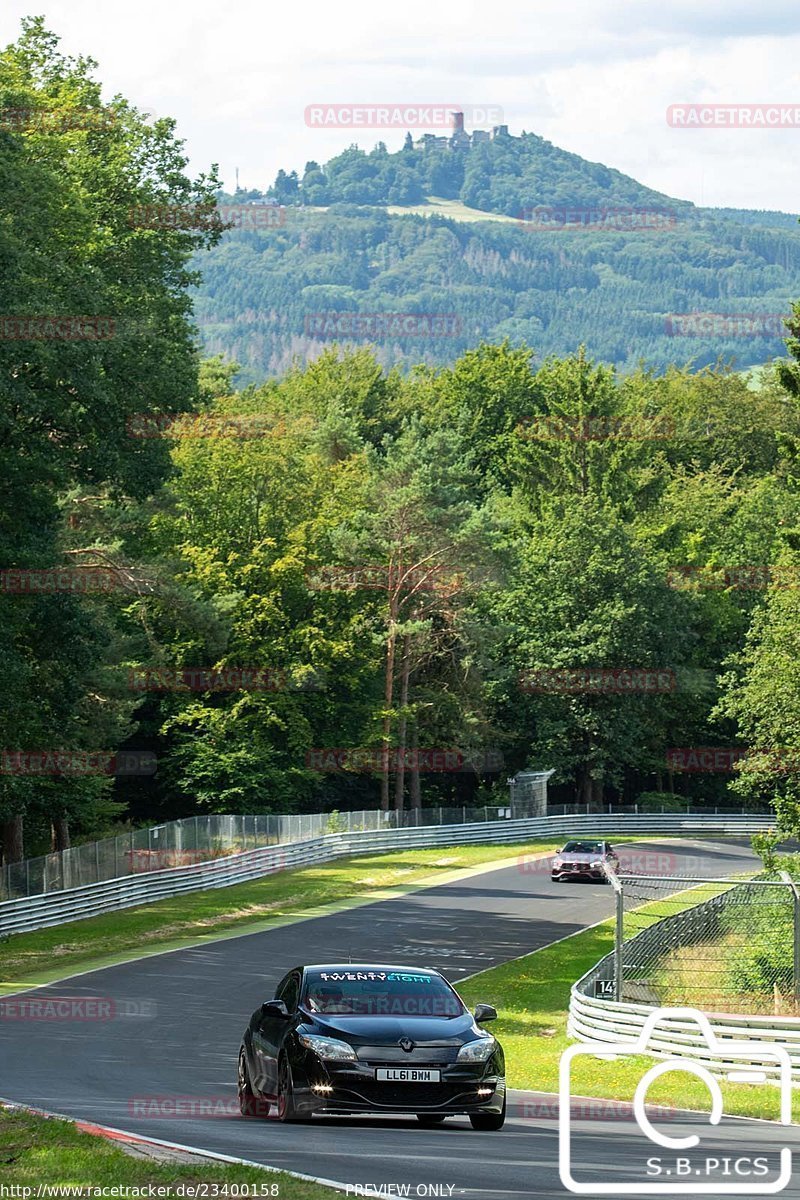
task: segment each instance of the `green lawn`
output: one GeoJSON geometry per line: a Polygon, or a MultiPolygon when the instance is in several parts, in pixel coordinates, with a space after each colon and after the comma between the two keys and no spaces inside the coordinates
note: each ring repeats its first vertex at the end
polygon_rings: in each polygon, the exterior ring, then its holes
{"type": "Polygon", "coordinates": [[[405,215],[410,214],[426,216],[437,215],[465,222],[490,221],[515,224],[519,224],[517,218],[501,214],[487,212],[470,207],[457,200],[431,196],[424,203],[406,206],[394,205],[386,206],[388,212],[393,215],[405,215]]]}
{"type": "MultiPolygon", "coordinates": [[[[102,1137],[78,1131],[71,1123],[37,1116],[0,1107],[0,1183],[6,1188],[36,1188],[39,1184],[92,1187],[170,1187],[174,1191],[180,1185],[209,1185],[208,1196],[214,1196],[214,1185],[250,1185],[251,1195],[278,1196],[282,1200],[327,1200],[345,1192],[294,1178],[284,1173],[269,1172],[253,1167],[209,1163],[185,1165],[153,1162],[132,1157],[102,1137]]],[[[24,1193],[5,1191],[5,1195],[16,1194],[24,1199],[24,1193]]]]}
{"type": "Polygon", "coordinates": [[[167,948],[196,944],[209,939],[268,927],[312,911],[364,904],[440,882],[483,864],[501,862],[512,864],[523,854],[545,853],[558,847],[553,841],[500,846],[471,846],[397,851],[339,860],[330,863],[272,874],[243,884],[193,893],[30,933],[14,935],[0,944],[0,993],[10,987],[52,981],[80,971],[167,948]]]}

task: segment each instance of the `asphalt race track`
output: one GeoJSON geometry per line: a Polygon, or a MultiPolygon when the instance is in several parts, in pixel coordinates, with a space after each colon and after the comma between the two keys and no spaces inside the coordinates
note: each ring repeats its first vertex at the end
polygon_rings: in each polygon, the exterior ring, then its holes
{"type": "MultiPolygon", "coordinates": [[[[543,872],[509,867],[355,909],[92,972],[35,992],[37,997],[100,997],[110,1002],[108,1020],[0,1020],[0,1096],[78,1118],[348,1184],[409,1186],[406,1195],[486,1198],[566,1196],[558,1175],[558,1132],[554,1098],[512,1092],[509,1119],[501,1133],[474,1133],[465,1118],[454,1118],[438,1129],[421,1129],[413,1118],[316,1118],[310,1125],[244,1120],[235,1114],[235,1065],[241,1034],[251,1012],[268,996],[288,968],[298,963],[353,958],[423,964],[443,970],[453,982],[556,940],[609,916],[614,908],[611,888],[581,883],[553,884],[543,872]],[[209,1116],[196,1115],[205,1101],[209,1116]]],[[[612,1113],[607,1121],[576,1105],[575,1156],[598,1184],[643,1178],[640,1164],[655,1153],[667,1163],[672,1152],[648,1145],[625,1114],[612,1113]]],[[[747,869],[752,859],[746,840],[721,843],[639,843],[636,851],[677,856],[677,874],[691,861],[691,873],[716,877],[747,869]]],[[[733,1157],[783,1145],[779,1126],[741,1121],[715,1133],[708,1153],[733,1157]]],[[[743,1195],[757,1195],[757,1188],[740,1179],[743,1195]]],[[[800,1196],[792,1184],[782,1195],[800,1196]]]]}

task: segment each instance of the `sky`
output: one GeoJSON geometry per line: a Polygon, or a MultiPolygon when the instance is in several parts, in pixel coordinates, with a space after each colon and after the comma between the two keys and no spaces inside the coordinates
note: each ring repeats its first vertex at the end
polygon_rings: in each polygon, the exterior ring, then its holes
{"type": "Polygon", "coordinates": [[[241,186],[265,189],[281,167],[301,171],[308,160],[324,162],[354,142],[368,150],[380,139],[392,150],[402,145],[402,131],[309,126],[304,113],[312,105],[478,106],[501,114],[511,133],[534,132],[565,149],[620,170],[659,191],[700,204],[800,212],[800,123],[780,129],[738,128],[684,129],[668,125],[667,108],[675,104],[780,104],[800,108],[800,7],[795,0],[582,0],[407,1],[398,6],[366,0],[258,0],[137,0],[132,4],[93,0],[2,0],[0,36],[3,45],[17,38],[22,16],[42,12],[67,53],[95,57],[106,97],[120,92],[143,111],[176,118],[194,174],[217,162],[226,187],[233,188],[237,166],[241,186]]]}

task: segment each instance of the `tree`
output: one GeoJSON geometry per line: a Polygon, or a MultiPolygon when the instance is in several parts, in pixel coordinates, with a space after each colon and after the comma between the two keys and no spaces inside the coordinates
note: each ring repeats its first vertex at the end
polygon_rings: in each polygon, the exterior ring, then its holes
{"type": "MultiPolygon", "coordinates": [[[[19,336],[0,339],[2,402],[0,406],[0,563],[23,570],[63,565],[65,549],[59,499],[75,488],[140,500],[151,493],[169,469],[163,445],[130,437],[129,422],[139,411],[178,412],[190,406],[196,390],[197,364],[190,323],[187,287],[197,279],[187,266],[193,251],[218,239],[212,222],[214,175],[191,181],[185,174],[186,160],[169,119],[150,126],[123,98],[104,108],[91,59],[68,59],[58,51],[58,42],[39,18],[24,21],[22,37],[0,54],[0,87],[6,107],[33,114],[28,128],[0,132],[0,253],[4,266],[5,311],[12,319],[67,320],[66,333],[19,324],[19,336]],[[135,215],[151,203],[193,212],[203,228],[151,229],[135,215]]],[[[14,681],[5,689],[0,714],[3,746],[12,749],[114,749],[94,744],[92,739],[124,724],[99,719],[110,698],[95,688],[95,676],[110,643],[107,621],[71,595],[3,595],[0,599],[14,681]]],[[[3,839],[6,857],[21,854],[23,812],[52,792],[24,777],[2,775],[3,839]]],[[[108,564],[109,547],[91,542],[71,551],[77,565],[108,564]]],[[[59,795],[80,791],[82,804],[94,785],[67,781],[59,795]]],[[[53,806],[54,819],[66,817],[60,799],[53,806]]]]}
{"type": "Polygon", "coordinates": [[[514,727],[535,761],[557,768],[559,779],[574,780],[579,803],[600,799],[607,784],[620,788],[627,769],[651,774],[664,760],[671,713],[670,697],[685,650],[679,602],[610,506],[590,496],[577,496],[553,506],[541,519],[532,522],[519,513],[518,565],[505,587],[487,602],[494,627],[499,631],[492,694],[501,724],[514,727]],[[659,673],[652,686],[627,688],[614,682],[625,671],[659,673]],[[604,671],[603,682],[592,684],[589,675],[604,671]]]}
{"type": "MultiPolygon", "coordinates": [[[[458,607],[465,604],[470,592],[470,583],[487,565],[490,555],[488,516],[475,501],[475,479],[460,459],[460,438],[450,430],[428,431],[421,419],[406,419],[396,439],[384,442],[385,458],[373,460],[372,484],[366,496],[367,504],[343,524],[337,535],[339,557],[361,565],[371,564],[378,575],[383,601],[384,693],[380,724],[380,742],[386,752],[381,773],[381,808],[389,808],[391,765],[388,750],[397,748],[399,759],[394,806],[403,809],[404,762],[409,720],[415,716],[409,697],[410,682],[416,665],[436,652],[432,646],[453,635],[458,607]]],[[[411,793],[419,794],[416,782],[411,793]]]]}

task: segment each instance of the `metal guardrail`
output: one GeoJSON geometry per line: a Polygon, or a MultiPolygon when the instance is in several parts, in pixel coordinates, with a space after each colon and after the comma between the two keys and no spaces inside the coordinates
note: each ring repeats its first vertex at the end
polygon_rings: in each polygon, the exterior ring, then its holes
{"type": "Polygon", "coordinates": [[[501,806],[412,808],[401,811],[373,809],[369,810],[294,814],[205,814],[166,822],[149,828],[131,829],[116,836],[74,846],[42,856],[0,865],[0,902],[62,890],[66,890],[137,874],[196,864],[243,852],[308,840],[336,832],[374,831],[432,824],[441,825],[546,815],[547,809],[547,780],[552,771],[528,772],[529,784],[524,801],[501,806]]]}
{"type": "Polygon", "coordinates": [[[566,836],[626,834],[718,835],[748,835],[764,829],[765,817],[742,814],[722,816],[676,814],[638,815],[612,813],[520,819],[332,834],[275,847],[255,849],[216,860],[137,875],[0,903],[0,935],[30,931],[176,896],[182,893],[221,887],[258,878],[274,872],[322,862],[341,857],[402,848],[420,848],[457,845],[518,843],[534,839],[557,840],[566,836]]]}
{"type": "MultiPolygon", "coordinates": [[[[714,1056],[698,1026],[689,1021],[666,1018],[656,1028],[649,1040],[649,1046],[656,1055],[665,1057],[676,1055],[702,1063],[713,1073],[721,1074],[744,1067],[741,1057],[729,1060],[724,1057],[724,1042],[728,1040],[747,1041],[770,1048],[777,1043],[785,1047],[791,1059],[793,1077],[800,1080],[800,1018],[726,1014],[706,1014],[714,1034],[723,1043],[722,1052],[714,1056]]],[[[608,1043],[610,1053],[620,1043],[635,1040],[642,1032],[646,1021],[656,1010],[651,1006],[627,1002],[599,999],[586,995],[580,989],[583,979],[572,988],[567,1034],[581,1041],[608,1043]]],[[[751,1066],[766,1071],[768,1076],[777,1076],[777,1066],[759,1059],[755,1050],[751,1066]]]]}

